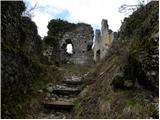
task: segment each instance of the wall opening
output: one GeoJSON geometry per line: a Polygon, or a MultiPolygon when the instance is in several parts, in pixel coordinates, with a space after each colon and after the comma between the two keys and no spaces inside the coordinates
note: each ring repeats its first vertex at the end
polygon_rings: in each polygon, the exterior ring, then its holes
{"type": "Polygon", "coordinates": [[[93,50],[92,49],[92,45],[87,45],[87,51],[93,50]]]}
{"type": "Polygon", "coordinates": [[[66,45],[66,52],[69,54],[73,54],[73,45],[70,43],[66,45]]]}
{"type": "Polygon", "coordinates": [[[100,48],[96,53],[96,61],[99,62],[100,60],[100,48]]]}

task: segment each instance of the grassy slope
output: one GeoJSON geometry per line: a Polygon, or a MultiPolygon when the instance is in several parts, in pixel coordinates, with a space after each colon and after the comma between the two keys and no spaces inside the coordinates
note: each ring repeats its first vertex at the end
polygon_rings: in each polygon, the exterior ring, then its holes
{"type": "Polygon", "coordinates": [[[115,64],[115,62],[118,57],[114,56],[112,56],[109,58],[104,62],[99,65],[97,70],[96,73],[98,73],[96,77],[96,82],[92,85],[88,87],[87,88],[87,93],[83,96],[77,102],[75,109],[75,118],[148,118],[152,115],[155,110],[155,106],[154,106],[150,103],[156,99],[157,98],[152,98],[150,92],[141,88],[140,89],[134,88],[136,89],[124,90],[120,90],[114,91],[111,85],[112,79],[118,72],[119,68],[119,64],[115,64]]]}
{"type": "MultiPolygon", "coordinates": [[[[115,53],[114,53],[105,60],[99,65],[98,66],[96,72],[95,70],[96,76],[94,79],[97,81],[92,85],[88,87],[87,87],[85,91],[87,91],[77,102],[74,113],[75,113],[75,118],[149,118],[155,114],[156,108],[155,104],[154,103],[158,101],[158,97],[153,97],[151,92],[145,89],[141,86],[138,86],[134,88],[126,90],[118,90],[114,91],[112,85],[111,85],[113,77],[118,74],[121,73],[121,67],[125,65],[126,61],[125,54],[120,54],[117,52],[115,53]]],[[[155,14],[157,10],[152,7],[148,7],[153,8],[150,12],[150,14],[148,14],[147,19],[142,19],[141,23],[142,27],[138,27],[134,26],[130,28],[129,23],[126,29],[126,31],[130,30],[134,32],[138,30],[141,30],[145,32],[145,30],[149,30],[148,26],[149,27],[151,27],[149,32],[153,33],[158,31],[152,31],[152,27],[153,27],[153,30],[157,24],[153,26],[145,23],[150,20],[150,18],[154,17],[155,14]],[[144,25],[145,24],[146,24],[146,28],[144,25]]],[[[120,53],[126,53],[126,47],[125,45],[120,47],[119,52],[120,50],[120,53]]],[[[137,24],[140,22],[134,21],[133,18],[136,19],[133,15],[131,24],[133,25],[133,21],[137,24]]],[[[138,14],[139,18],[143,12],[138,14]]],[[[147,36],[145,36],[144,40],[146,40],[147,36]]],[[[147,33],[148,37],[151,35],[147,33]]],[[[138,11],[134,14],[137,15],[138,11]]],[[[123,34],[125,37],[124,33],[120,33],[123,34]]],[[[134,36],[131,37],[134,39],[134,36]]],[[[144,12],[146,12],[145,10],[144,8],[144,12]]],[[[126,35],[127,37],[127,33],[125,33],[126,35]]],[[[144,35],[139,35],[142,36],[144,35]]],[[[138,35],[137,38],[139,37],[138,35]]],[[[137,46],[140,47],[142,46],[137,46]]]]}

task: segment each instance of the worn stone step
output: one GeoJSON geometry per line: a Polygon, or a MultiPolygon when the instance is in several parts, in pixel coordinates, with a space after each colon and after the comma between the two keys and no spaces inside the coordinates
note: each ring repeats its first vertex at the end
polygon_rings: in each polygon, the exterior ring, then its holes
{"type": "Polygon", "coordinates": [[[80,93],[80,90],[78,89],[55,89],[51,92],[54,94],[59,95],[76,95],[80,93]]]}
{"type": "Polygon", "coordinates": [[[84,83],[85,82],[81,80],[77,80],[67,79],[68,80],[63,80],[62,82],[68,85],[80,85],[84,83]]]}
{"type": "Polygon", "coordinates": [[[74,106],[74,103],[73,102],[65,101],[56,101],[52,102],[45,102],[43,103],[44,107],[45,107],[49,109],[63,110],[72,110],[74,106]]]}

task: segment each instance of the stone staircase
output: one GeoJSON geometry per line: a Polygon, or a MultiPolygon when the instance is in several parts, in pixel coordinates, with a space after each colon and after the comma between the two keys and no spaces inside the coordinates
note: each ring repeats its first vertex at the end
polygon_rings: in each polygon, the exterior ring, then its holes
{"type": "Polygon", "coordinates": [[[44,107],[48,109],[48,110],[52,110],[57,111],[57,110],[64,111],[72,111],[74,107],[74,103],[76,100],[78,96],[78,95],[81,91],[81,90],[80,86],[84,84],[85,82],[81,80],[81,78],[77,76],[71,76],[70,78],[68,77],[64,79],[66,80],[63,80],[61,85],[55,85],[55,86],[51,84],[50,83],[47,87],[48,94],[47,98],[43,103],[44,107]]]}
{"type": "Polygon", "coordinates": [[[80,90],[77,88],[69,87],[65,85],[61,85],[60,87],[57,87],[53,89],[52,93],[58,95],[76,95],[80,93],[80,90]]]}

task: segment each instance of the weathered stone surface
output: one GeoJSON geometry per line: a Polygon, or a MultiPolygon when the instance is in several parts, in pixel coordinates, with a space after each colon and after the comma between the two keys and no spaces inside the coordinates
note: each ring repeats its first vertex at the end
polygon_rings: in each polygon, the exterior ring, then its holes
{"type": "Polygon", "coordinates": [[[98,61],[101,60],[106,56],[108,48],[110,48],[112,43],[114,39],[114,31],[113,33],[111,29],[110,31],[108,24],[108,21],[103,19],[101,23],[101,30],[96,30],[95,33],[95,40],[93,48],[94,56],[94,61],[98,61]]]}
{"type": "Polygon", "coordinates": [[[124,86],[128,88],[133,87],[133,81],[131,80],[125,80],[124,82],[124,86]]]}
{"type": "Polygon", "coordinates": [[[76,95],[80,93],[80,90],[76,89],[55,89],[51,92],[54,94],[61,95],[76,95]]]}
{"type": "MultiPolygon", "coordinates": [[[[85,65],[91,65],[94,63],[93,60],[93,54],[92,50],[93,38],[94,35],[92,27],[90,25],[83,23],[77,23],[79,24],[75,24],[75,26],[73,30],[70,30],[60,33],[59,34],[55,41],[57,41],[55,46],[54,47],[50,45],[47,46],[43,52],[43,53],[47,58],[48,56],[48,61],[51,63],[69,63],[85,65]],[[72,44],[72,54],[67,53],[67,44],[72,44]]],[[[66,23],[67,25],[72,24],[70,23],[66,23]]],[[[51,32],[50,30],[49,33],[51,32]]]]}
{"type": "Polygon", "coordinates": [[[79,81],[81,80],[77,81],[74,81],[69,79],[67,80],[63,80],[62,82],[69,85],[80,85],[84,83],[84,81],[79,81]]]}
{"type": "Polygon", "coordinates": [[[81,80],[81,77],[75,76],[71,76],[73,77],[65,78],[65,80],[61,81],[64,83],[70,85],[80,85],[84,83],[85,82],[81,80]]]}
{"type": "MultiPolygon", "coordinates": [[[[65,119],[66,117],[63,113],[59,112],[57,112],[48,114],[40,113],[40,114],[37,119],[65,119]]],[[[32,119],[33,119],[33,118],[32,117],[32,119]]]]}
{"type": "Polygon", "coordinates": [[[72,110],[74,106],[75,105],[71,102],[60,101],[56,101],[54,102],[44,102],[44,106],[47,108],[52,109],[65,110],[72,110]]]}
{"type": "Polygon", "coordinates": [[[91,47],[92,47],[93,33],[92,27],[89,25],[81,23],[77,25],[76,29],[71,32],[66,32],[63,36],[62,40],[60,42],[61,49],[60,56],[60,60],[63,62],[73,63],[76,64],[83,64],[81,65],[89,64],[87,65],[93,64],[93,55],[91,47]],[[66,45],[69,43],[71,43],[73,47],[73,54],[70,54],[70,55],[66,53],[66,45]]]}

